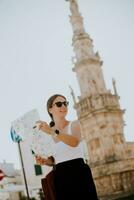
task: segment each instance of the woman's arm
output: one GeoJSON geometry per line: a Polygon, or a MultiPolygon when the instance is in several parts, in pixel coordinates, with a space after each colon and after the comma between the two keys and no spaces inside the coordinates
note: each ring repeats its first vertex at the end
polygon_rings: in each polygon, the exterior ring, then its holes
{"type": "Polygon", "coordinates": [[[51,135],[55,137],[55,135],[57,139],[61,141],[70,146],[75,147],[78,145],[81,139],[81,135],[80,124],[78,120],[74,121],[73,121],[71,125],[71,129],[72,135],[70,135],[61,131],[60,132],[58,135],[55,134],[54,129],[49,127],[49,125],[45,122],[40,122],[39,129],[46,133],[51,135]]]}
{"type": "Polygon", "coordinates": [[[71,129],[72,135],[69,135],[65,133],[59,132],[61,133],[57,135],[56,138],[65,143],[66,144],[67,144],[73,147],[76,147],[79,143],[81,139],[81,134],[80,125],[79,121],[73,121],[71,125],[71,129]]]}

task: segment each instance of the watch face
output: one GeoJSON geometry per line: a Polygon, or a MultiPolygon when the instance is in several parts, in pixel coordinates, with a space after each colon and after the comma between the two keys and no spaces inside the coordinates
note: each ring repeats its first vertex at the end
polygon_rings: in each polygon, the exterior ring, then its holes
{"type": "Polygon", "coordinates": [[[55,132],[57,134],[59,134],[59,130],[56,129],[55,132]]]}

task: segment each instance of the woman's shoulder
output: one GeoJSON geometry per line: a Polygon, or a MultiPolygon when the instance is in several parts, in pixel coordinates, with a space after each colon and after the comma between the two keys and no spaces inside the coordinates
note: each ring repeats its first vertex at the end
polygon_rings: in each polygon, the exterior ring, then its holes
{"type": "Polygon", "coordinates": [[[71,125],[74,126],[80,126],[80,123],[78,119],[71,121],[71,125]]]}
{"type": "Polygon", "coordinates": [[[77,134],[81,132],[80,128],[80,124],[79,120],[73,120],[71,123],[71,128],[73,133],[77,133],[77,134]]]}

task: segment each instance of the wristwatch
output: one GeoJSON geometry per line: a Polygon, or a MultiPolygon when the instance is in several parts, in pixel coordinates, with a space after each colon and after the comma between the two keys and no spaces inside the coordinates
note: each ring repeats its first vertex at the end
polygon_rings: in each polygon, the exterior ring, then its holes
{"type": "Polygon", "coordinates": [[[59,133],[59,130],[55,129],[55,131],[53,131],[57,134],[55,135],[59,135],[60,131],[59,133]]]}
{"type": "Polygon", "coordinates": [[[50,134],[54,137],[56,137],[60,134],[59,130],[55,129],[56,130],[52,130],[54,131],[50,134]]]}

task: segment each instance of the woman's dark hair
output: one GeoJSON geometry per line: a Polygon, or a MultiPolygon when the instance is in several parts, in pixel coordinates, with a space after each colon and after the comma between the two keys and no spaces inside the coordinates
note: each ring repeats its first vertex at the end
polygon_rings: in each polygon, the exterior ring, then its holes
{"type": "Polygon", "coordinates": [[[53,116],[49,111],[50,108],[52,108],[53,103],[56,98],[59,97],[63,97],[66,101],[66,97],[60,94],[56,94],[54,95],[53,95],[48,99],[47,104],[47,110],[50,117],[52,121],[51,121],[49,125],[51,126],[49,127],[53,127],[55,124],[53,117],[53,116]]]}

